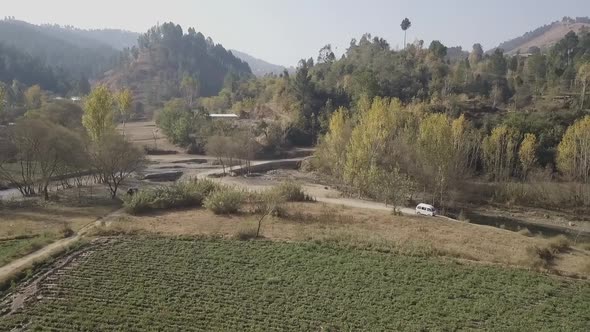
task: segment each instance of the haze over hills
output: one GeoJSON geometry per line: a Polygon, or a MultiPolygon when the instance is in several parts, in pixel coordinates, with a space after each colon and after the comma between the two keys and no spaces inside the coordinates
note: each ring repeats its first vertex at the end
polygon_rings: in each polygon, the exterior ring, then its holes
{"type": "Polygon", "coordinates": [[[251,69],[253,74],[259,77],[269,74],[273,74],[278,75],[282,73],[285,69],[290,73],[294,72],[296,68],[292,67],[287,68],[283,66],[270,63],[264,60],[255,57],[243,52],[236,50],[232,49],[231,51],[235,56],[248,63],[251,69]]]}
{"type": "Polygon", "coordinates": [[[561,21],[556,21],[538,28],[532,31],[528,32],[521,36],[502,43],[496,47],[502,49],[509,55],[515,54],[519,51],[522,53],[528,53],[531,47],[537,47],[543,51],[548,49],[564,37],[570,31],[577,33],[584,29],[590,29],[590,18],[586,17],[578,17],[574,19],[565,16],[561,21]]]}

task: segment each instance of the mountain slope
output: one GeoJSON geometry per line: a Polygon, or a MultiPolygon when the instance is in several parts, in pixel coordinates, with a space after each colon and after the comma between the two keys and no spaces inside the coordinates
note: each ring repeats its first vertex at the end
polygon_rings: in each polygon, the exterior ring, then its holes
{"type": "Polygon", "coordinates": [[[75,31],[53,26],[39,26],[16,20],[5,20],[0,22],[0,41],[45,62],[49,66],[59,68],[70,75],[92,77],[104,72],[112,66],[114,58],[118,55],[119,51],[107,44],[80,34],[75,31]]]}
{"type": "Polygon", "coordinates": [[[123,52],[117,67],[105,73],[102,83],[106,84],[115,90],[125,87],[132,89],[136,100],[150,109],[160,107],[162,103],[172,98],[186,96],[188,87],[180,85],[183,80],[195,82],[190,90],[190,95],[194,97],[201,96],[207,97],[217,95],[226,84],[231,84],[233,77],[247,77],[252,75],[250,68],[247,63],[239,59],[221,45],[191,28],[185,33],[181,26],[171,23],[166,23],[154,27],[139,37],[137,46],[123,52]]]}
{"type": "Polygon", "coordinates": [[[508,54],[515,54],[520,50],[521,53],[528,53],[531,47],[537,47],[544,51],[548,49],[560,40],[570,31],[578,33],[583,29],[590,29],[590,19],[586,17],[581,17],[574,19],[566,17],[560,21],[552,22],[551,24],[540,27],[521,36],[511,40],[502,43],[496,48],[501,48],[508,54]]]}
{"type": "Polygon", "coordinates": [[[76,82],[70,82],[67,77],[58,73],[52,68],[48,66],[41,60],[19,50],[11,46],[0,43],[0,85],[12,86],[14,81],[21,83],[13,85],[17,87],[21,84],[25,87],[38,84],[45,90],[47,90],[62,94],[68,93],[74,86],[76,82]]]}
{"type": "Polygon", "coordinates": [[[71,38],[69,37],[84,39],[91,42],[91,46],[97,44],[102,44],[107,45],[117,50],[121,50],[136,45],[138,39],[141,34],[129,31],[114,29],[96,29],[88,30],[80,29],[68,26],[50,25],[43,25],[39,27],[44,31],[53,35],[58,38],[64,39],[64,37],[71,38]]]}
{"type": "Polygon", "coordinates": [[[286,69],[290,72],[294,71],[294,68],[287,68],[283,66],[274,64],[268,62],[254,57],[248,54],[232,49],[231,51],[235,56],[248,63],[252,71],[255,76],[260,77],[269,74],[273,74],[278,75],[282,73],[286,69]]]}

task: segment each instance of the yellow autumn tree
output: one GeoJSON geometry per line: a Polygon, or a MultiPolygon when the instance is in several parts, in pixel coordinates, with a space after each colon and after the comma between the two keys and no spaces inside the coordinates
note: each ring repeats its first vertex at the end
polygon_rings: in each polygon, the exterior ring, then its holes
{"type": "Polygon", "coordinates": [[[320,145],[317,156],[322,160],[321,164],[325,166],[332,176],[341,179],[346,159],[346,148],[350,139],[351,133],[351,127],[346,115],[347,110],[341,107],[331,115],[329,123],[329,128],[320,145]]]}
{"type": "Polygon", "coordinates": [[[426,181],[431,185],[431,193],[441,202],[451,180],[454,176],[453,171],[456,158],[456,151],[453,139],[453,132],[451,122],[447,115],[441,114],[431,114],[421,121],[419,131],[417,145],[422,166],[426,174],[430,174],[430,181],[426,181]]]}
{"type": "Polygon", "coordinates": [[[560,171],[572,179],[588,183],[590,182],[590,116],[587,116],[576,122],[568,128],[558,147],[557,161],[557,165],[560,171]]]}
{"type": "Polygon", "coordinates": [[[28,109],[37,109],[41,107],[42,103],[43,95],[41,87],[38,85],[34,85],[30,87],[24,92],[25,102],[25,103],[28,109]]]}
{"type": "Polygon", "coordinates": [[[86,100],[82,122],[92,140],[97,141],[108,132],[114,129],[114,110],[115,102],[112,94],[105,85],[99,85],[91,91],[86,100]]]}
{"type": "Polygon", "coordinates": [[[481,135],[465,117],[463,114],[460,117],[452,121],[451,129],[452,131],[453,147],[456,152],[454,168],[454,171],[459,174],[464,174],[475,167],[479,155],[479,151],[481,144],[481,135]]]}
{"type": "Polygon", "coordinates": [[[379,160],[386,150],[388,141],[395,125],[395,113],[391,108],[400,105],[398,101],[393,101],[377,97],[373,101],[369,109],[359,114],[359,118],[357,126],[352,131],[351,138],[346,150],[346,159],[343,176],[345,181],[354,187],[358,189],[361,194],[371,194],[371,190],[372,182],[375,181],[373,174],[378,174],[379,160]]]}
{"type": "Polygon", "coordinates": [[[115,96],[117,107],[117,109],[123,123],[123,127],[125,127],[126,123],[129,119],[132,113],[133,95],[132,91],[129,89],[125,89],[118,92],[115,96]]]}
{"type": "Polygon", "coordinates": [[[493,129],[491,134],[486,137],[483,142],[483,157],[484,165],[486,170],[493,180],[498,181],[504,181],[510,178],[513,172],[515,164],[517,148],[518,148],[519,135],[518,131],[505,125],[502,125],[493,129]]]}
{"type": "Polygon", "coordinates": [[[524,137],[523,142],[521,142],[518,154],[520,165],[522,169],[522,173],[523,179],[527,178],[529,173],[535,166],[537,162],[537,149],[538,145],[536,135],[528,133],[524,137]]]}

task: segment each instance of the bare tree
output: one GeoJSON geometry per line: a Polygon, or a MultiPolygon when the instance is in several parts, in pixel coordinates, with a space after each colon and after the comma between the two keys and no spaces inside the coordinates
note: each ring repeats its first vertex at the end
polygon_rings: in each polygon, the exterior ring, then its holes
{"type": "Polygon", "coordinates": [[[45,199],[49,198],[48,190],[50,183],[58,173],[59,169],[68,166],[76,153],[74,147],[82,145],[80,137],[70,130],[54,123],[37,119],[22,119],[16,124],[9,137],[2,145],[2,157],[0,161],[0,178],[15,185],[23,196],[31,196],[41,191],[44,195],[45,199]]]}
{"type": "Polygon", "coordinates": [[[134,146],[118,133],[109,133],[94,143],[90,150],[91,159],[96,173],[99,174],[104,183],[108,186],[112,198],[115,198],[120,184],[132,174],[145,166],[146,160],[143,151],[134,146]]]}
{"type": "Polygon", "coordinates": [[[269,190],[260,194],[260,199],[257,203],[256,212],[262,214],[258,220],[256,236],[257,239],[260,235],[262,223],[265,218],[278,212],[281,207],[281,205],[285,203],[286,199],[284,196],[279,194],[273,190],[269,190]]]}
{"type": "Polygon", "coordinates": [[[225,160],[228,156],[230,152],[230,148],[229,146],[231,141],[229,137],[215,135],[217,136],[211,136],[208,140],[205,149],[207,155],[216,157],[221,165],[223,169],[223,174],[226,175],[225,164],[225,160]]]}

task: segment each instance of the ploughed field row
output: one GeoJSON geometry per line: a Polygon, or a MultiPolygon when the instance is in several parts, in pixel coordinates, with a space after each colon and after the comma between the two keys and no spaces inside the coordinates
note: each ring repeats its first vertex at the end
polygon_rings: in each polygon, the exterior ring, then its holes
{"type": "Polygon", "coordinates": [[[128,331],[254,330],[408,330],[424,328],[430,330],[462,329],[529,330],[553,330],[584,331],[590,326],[590,286],[587,282],[561,280],[526,271],[466,265],[426,258],[398,256],[384,253],[341,248],[310,243],[280,243],[265,241],[244,242],[229,240],[183,240],[159,238],[128,238],[104,245],[43,281],[38,295],[22,310],[9,316],[0,317],[0,331],[10,330],[16,326],[26,326],[26,330],[93,331],[123,330],[128,331]]]}

